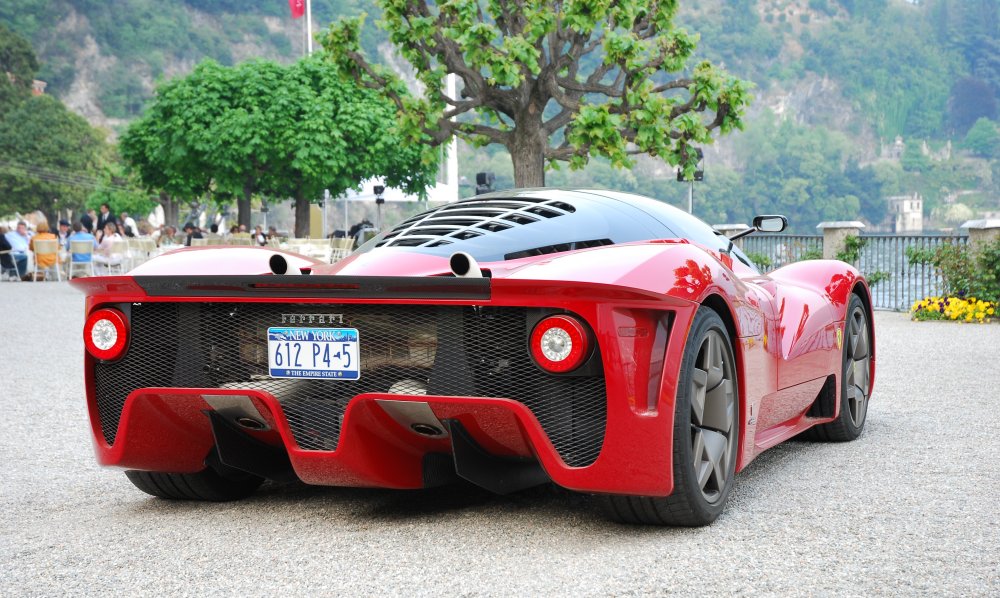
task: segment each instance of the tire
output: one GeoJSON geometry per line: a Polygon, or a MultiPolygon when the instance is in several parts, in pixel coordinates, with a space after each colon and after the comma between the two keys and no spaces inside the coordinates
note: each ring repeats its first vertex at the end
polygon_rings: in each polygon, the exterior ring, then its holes
{"type": "Polygon", "coordinates": [[[192,500],[222,502],[242,499],[253,493],[264,482],[263,478],[237,471],[228,472],[224,475],[217,472],[208,466],[205,470],[195,473],[167,473],[130,470],[125,472],[126,477],[140,490],[155,497],[174,500],[192,500]]]}
{"type": "Polygon", "coordinates": [[[600,496],[598,500],[604,512],[612,519],[623,523],[698,527],[710,524],[722,513],[732,488],[739,443],[739,396],[736,364],[729,334],[720,316],[711,308],[702,306],[694,318],[682,358],[675,405],[673,433],[673,454],[674,490],[668,497],[600,496]]]}
{"type": "Polygon", "coordinates": [[[842,364],[840,379],[840,409],[837,418],[830,422],[818,425],[806,431],[805,438],[814,440],[840,442],[854,440],[860,436],[865,425],[870,394],[871,351],[869,317],[862,301],[856,294],[851,294],[844,326],[842,364]]]}

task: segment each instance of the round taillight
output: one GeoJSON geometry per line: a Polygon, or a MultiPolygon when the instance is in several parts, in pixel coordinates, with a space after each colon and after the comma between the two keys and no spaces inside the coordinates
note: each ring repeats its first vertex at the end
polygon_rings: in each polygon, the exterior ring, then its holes
{"type": "Polygon", "coordinates": [[[535,327],[529,340],[531,355],[539,366],[548,372],[559,373],[568,372],[582,365],[589,353],[589,340],[586,330],[580,322],[572,317],[564,315],[555,315],[543,319],[535,327]]]}
{"type": "Polygon", "coordinates": [[[123,354],[128,342],[128,326],[126,318],[120,311],[112,309],[100,309],[89,315],[84,328],[84,338],[86,349],[93,357],[103,360],[115,360],[123,354]]]}

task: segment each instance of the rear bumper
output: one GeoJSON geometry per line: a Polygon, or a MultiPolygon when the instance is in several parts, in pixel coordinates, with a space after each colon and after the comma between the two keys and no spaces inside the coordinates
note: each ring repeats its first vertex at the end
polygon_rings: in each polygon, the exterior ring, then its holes
{"type": "Polygon", "coordinates": [[[610,420],[602,451],[594,463],[586,467],[569,467],[564,463],[532,413],[523,404],[504,398],[413,396],[390,394],[357,395],[346,408],[337,449],[329,452],[299,449],[280,402],[266,392],[246,390],[152,388],[135,390],[126,401],[115,442],[108,446],[94,417],[93,437],[99,462],[104,466],[180,473],[201,471],[215,442],[208,412],[213,410],[234,422],[246,416],[264,423],[264,430],[243,429],[247,435],[286,452],[295,476],[309,484],[321,485],[415,489],[433,485],[425,468],[426,456],[436,454],[450,455],[452,448],[445,421],[458,421],[480,447],[493,456],[535,459],[555,484],[577,491],[664,496],[670,492],[670,448],[664,432],[671,419],[667,413],[633,414],[610,420]],[[398,406],[401,402],[418,406],[417,410],[432,413],[442,434],[432,438],[414,431],[398,406]]]}
{"type": "MultiPolygon", "coordinates": [[[[534,413],[525,403],[507,397],[416,395],[365,392],[349,398],[343,410],[336,444],[300,447],[303,437],[301,419],[290,422],[289,406],[265,388],[179,387],[141,387],[129,392],[121,406],[115,434],[102,428],[95,383],[95,359],[86,357],[87,392],[95,449],[100,464],[121,468],[183,473],[202,470],[215,443],[211,421],[206,412],[215,411],[227,416],[243,414],[264,422],[264,431],[243,430],[248,435],[286,453],[295,476],[308,484],[413,489],[428,486],[427,456],[452,453],[448,436],[433,438],[416,434],[390,405],[409,402],[441,424],[455,420],[483,450],[494,456],[535,460],[556,485],[582,492],[667,496],[672,490],[672,434],[676,377],[687,332],[697,304],[606,285],[516,283],[494,285],[490,299],[454,301],[407,299],[391,301],[397,305],[535,306],[572,311],[584,319],[594,331],[603,364],[606,399],[605,429],[598,456],[581,467],[567,464],[534,413]]],[[[110,304],[131,305],[168,301],[198,303],[220,299],[165,297],[137,294],[134,286],[123,287],[118,294],[105,287],[105,293],[88,293],[88,311],[110,304]]],[[[374,304],[370,299],[338,299],[337,304],[374,304]]],[[[306,301],[319,307],[332,301],[306,301]]]]}

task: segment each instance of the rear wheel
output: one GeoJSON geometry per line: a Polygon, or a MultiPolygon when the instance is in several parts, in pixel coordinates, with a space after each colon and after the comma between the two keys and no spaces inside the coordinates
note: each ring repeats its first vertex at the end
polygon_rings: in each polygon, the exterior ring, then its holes
{"type": "Polygon", "coordinates": [[[683,355],[678,385],[673,434],[674,491],[666,497],[600,496],[603,510],[613,519],[625,523],[688,526],[702,526],[712,523],[723,510],[732,487],[739,442],[739,399],[735,360],[728,332],[720,316],[709,307],[701,307],[695,317],[683,355]]]}
{"type": "Polygon", "coordinates": [[[858,438],[863,430],[866,419],[871,387],[870,376],[872,355],[867,312],[859,296],[852,294],[849,304],[844,328],[841,382],[841,394],[839,416],[831,422],[816,426],[807,431],[806,438],[827,441],[849,441],[858,438]]]}
{"type": "Polygon", "coordinates": [[[130,470],[125,472],[126,477],[139,489],[146,493],[160,498],[180,500],[194,500],[220,502],[242,499],[253,493],[263,482],[262,478],[238,471],[231,471],[221,474],[209,467],[197,473],[167,473],[130,470]]]}

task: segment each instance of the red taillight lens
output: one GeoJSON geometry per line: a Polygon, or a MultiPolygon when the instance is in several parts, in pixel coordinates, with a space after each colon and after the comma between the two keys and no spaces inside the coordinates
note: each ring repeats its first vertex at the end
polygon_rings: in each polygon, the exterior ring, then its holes
{"type": "Polygon", "coordinates": [[[582,365],[589,354],[590,344],[586,330],[580,322],[572,317],[564,315],[556,315],[545,318],[535,326],[529,341],[531,354],[538,365],[547,371],[555,373],[568,372],[582,365]]]}
{"type": "Polygon", "coordinates": [[[120,311],[112,309],[100,309],[91,314],[87,320],[84,329],[84,338],[86,349],[93,357],[103,360],[115,360],[123,354],[128,342],[128,326],[126,318],[120,311]]]}

